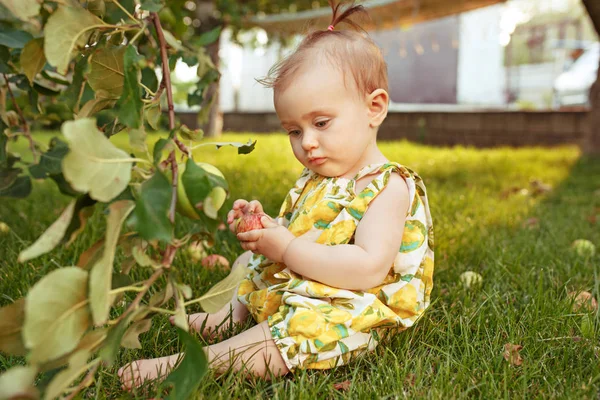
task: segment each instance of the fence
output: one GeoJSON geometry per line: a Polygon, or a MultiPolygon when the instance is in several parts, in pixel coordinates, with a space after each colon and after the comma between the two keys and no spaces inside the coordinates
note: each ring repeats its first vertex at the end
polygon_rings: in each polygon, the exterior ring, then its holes
{"type": "MultiPolygon", "coordinates": [[[[426,144],[444,146],[460,145],[480,147],[511,146],[529,146],[533,145],[548,146],[563,144],[579,144],[584,132],[584,126],[587,113],[584,109],[576,111],[535,111],[519,112],[509,111],[455,112],[390,112],[379,132],[379,140],[393,140],[406,139],[426,144]]],[[[224,113],[224,130],[243,132],[282,132],[278,118],[274,113],[224,113]]]]}

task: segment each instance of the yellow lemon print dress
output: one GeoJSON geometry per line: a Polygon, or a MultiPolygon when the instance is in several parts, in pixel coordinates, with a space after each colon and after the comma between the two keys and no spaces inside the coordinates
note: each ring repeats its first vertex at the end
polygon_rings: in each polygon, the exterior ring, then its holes
{"type": "Polygon", "coordinates": [[[272,336],[289,370],[302,369],[325,369],[346,364],[356,356],[375,348],[383,334],[405,329],[413,325],[430,303],[434,262],[432,221],[425,186],[417,173],[397,163],[366,165],[353,179],[324,177],[305,169],[283,202],[277,221],[294,234],[327,246],[353,243],[355,230],[370,203],[387,184],[391,173],[399,173],[408,185],[410,199],[401,246],[385,280],[378,286],[366,291],[340,289],[307,279],[291,271],[283,263],[274,263],[262,255],[253,255],[249,261],[250,274],[239,286],[238,297],[258,323],[267,320],[272,336]],[[369,174],[378,174],[360,194],[354,191],[356,181],[369,174]]]}

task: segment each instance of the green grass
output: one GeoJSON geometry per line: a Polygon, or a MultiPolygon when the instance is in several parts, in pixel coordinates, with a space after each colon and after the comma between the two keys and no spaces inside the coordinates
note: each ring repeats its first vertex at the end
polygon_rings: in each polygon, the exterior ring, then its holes
{"type": "MultiPolygon", "coordinates": [[[[267,382],[257,379],[247,380],[233,373],[218,378],[210,375],[201,383],[197,398],[221,399],[270,397],[284,399],[359,398],[597,398],[600,385],[600,353],[598,313],[589,314],[595,322],[596,335],[587,337],[580,331],[584,312],[573,312],[567,293],[573,290],[588,290],[598,298],[600,254],[586,260],[575,257],[568,247],[577,238],[589,239],[600,247],[600,228],[587,218],[600,211],[600,158],[582,158],[576,147],[512,149],[434,148],[403,141],[380,144],[385,155],[418,171],[427,185],[435,229],[435,274],[431,308],[415,326],[381,345],[377,351],[346,367],[327,372],[309,371],[267,382]],[[505,343],[521,344],[523,364],[513,367],[502,357],[505,343]],[[469,290],[460,285],[459,275],[470,269],[484,276],[481,289],[469,290]],[[552,191],[534,196],[529,182],[536,179],[553,186],[552,191]],[[349,391],[336,391],[332,384],[351,380],[349,391]],[[502,195],[516,186],[530,192],[502,195]],[[530,218],[538,218],[539,224],[530,228],[523,225],[530,218]]],[[[40,182],[26,201],[1,200],[0,219],[11,226],[12,233],[0,237],[0,307],[26,294],[28,288],[50,270],[75,263],[79,253],[103,235],[104,218],[99,208],[79,239],[69,248],[62,248],[22,265],[16,262],[18,252],[38,237],[52,223],[69,199],[59,194],[51,183],[40,182]]],[[[247,133],[223,135],[222,141],[244,141],[254,136],[258,141],[255,153],[239,157],[233,148],[206,148],[196,153],[197,159],[212,163],[223,171],[233,189],[221,217],[236,198],[259,199],[269,214],[276,214],[285,194],[301,170],[284,135],[254,135],[247,133]]],[[[103,367],[97,376],[102,382],[99,392],[93,386],[84,397],[121,398],[116,368],[130,360],[170,354],[179,351],[177,338],[166,317],[155,319],[151,331],[141,336],[144,350],[122,351],[115,367],[103,367]]],[[[184,281],[191,284],[196,297],[224,276],[224,272],[206,272],[181,254],[175,260],[184,281]]],[[[242,251],[231,234],[219,232],[215,250],[232,260],[242,251]]],[[[0,356],[0,371],[23,362],[23,358],[0,356]]],[[[40,141],[47,143],[50,134],[37,134],[40,141]]],[[[18,142],[15,147],[25,154],[26,145],[18,142]]],[[[154,397],[152,393],[139,392],[138,398],[154,397]]],[[[190,224],[181,224],[177,229],[183,233],[190,224]]]]}

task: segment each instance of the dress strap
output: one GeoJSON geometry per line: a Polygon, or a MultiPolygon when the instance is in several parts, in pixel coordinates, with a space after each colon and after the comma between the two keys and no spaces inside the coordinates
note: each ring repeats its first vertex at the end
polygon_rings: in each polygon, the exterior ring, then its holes
{"type": "MultiPolygon", "coordinates": [[[[406,181],[408,185],[411,204],[414,195],[415,187],[411,173],[407,168],[397,163],[389,162],[382,164],[374,164],[363,167],[356,176],[355,180],[378,171],[382,172],[374,178],[365,189],[358,193],[355,197],[349,204],[346,209],[349,214],[355,219],[357,223],[361,220],[369,205],[386,186],[388,182],[391,173],[396,172],[400,174],[406,181]]],[[[409,204],[409,209],[412,207],[409,204]]]]}

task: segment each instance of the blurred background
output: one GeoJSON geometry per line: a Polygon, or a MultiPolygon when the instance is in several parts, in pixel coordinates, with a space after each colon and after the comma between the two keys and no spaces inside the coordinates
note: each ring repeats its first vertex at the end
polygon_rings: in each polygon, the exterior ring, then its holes
{"type": "MultiPolygon", "coordinates": [[[[440,1],[373,0],[362,2],[368,9],[372,21],[362,23],[385,54],[390,79],[391,113],[380,134],[383,139],[406,138],[436,145],[470,144],[478,146],[576,143],[586,135],[584,124],[590,105],[590,89],[596,80],[600,56],[598,37],[591,18],[581,0],[462,0],[449,3],[440,1]]],[[[245,19],[243,30],[226,28],[221,35],[218,52],[221,75],[219,86],[219,126],[230,131],[280,131],[273,105],[272,91],[261,86],[256,79],[266,76],[270,67],[293,50],[308,29],[326,29],[332,11],[321,1],[308,2],[296,1],[276,12],[258,13],[245,19]]],[[[190,109],[185,104],[186,90],[196,82],[195,69],[180,62],[175,71],[175,79],[179,94],[178,114],[192,126],[198,108],[190,109]]]]}

